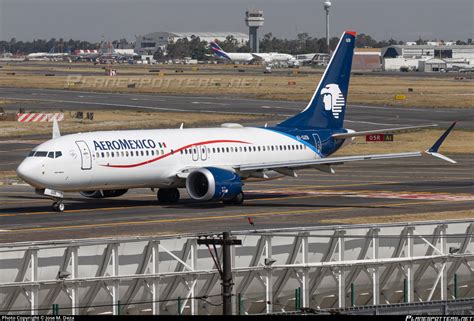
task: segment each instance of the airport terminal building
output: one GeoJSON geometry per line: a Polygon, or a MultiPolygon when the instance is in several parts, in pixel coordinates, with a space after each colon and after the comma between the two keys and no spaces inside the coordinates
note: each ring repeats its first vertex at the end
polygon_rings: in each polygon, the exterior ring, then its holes
{"type": "Polygon", "coordinates": [[[440,71],[448,69],[472,69],[474,66],[474,45],[394,45],[382,49],[381,54],[383,62],[383,69],[386,71],[400,71],[401,69],[425,71],[426,72],[440,71]]]}
{"type": "Polygon", "coordinates": [[[248,40],[248,34],[237,32],[153,32],[145,35],[140,35],[136,37],[135,52],[139,54],[153,54],[160,48],[164,51],[168,44],[179,39],[187,38],[189,41],[194,36],[199,38],[203,41],[209,42],[214,40],[225,41],[228,36],[232,36],[241,44],[245,44],[248,40]]]}

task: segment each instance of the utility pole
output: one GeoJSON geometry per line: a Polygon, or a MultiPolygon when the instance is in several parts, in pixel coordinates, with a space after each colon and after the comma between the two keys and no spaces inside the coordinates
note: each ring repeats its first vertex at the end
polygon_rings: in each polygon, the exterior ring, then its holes
{"type": "Polygon", "coordinates": [[[234,284],[232,281],[231,252],[231,245],[241,245],[242,241],[231,237],[229,232],[223,232],[222,238],[212,238],[198,239],[197,242],[198,245],[206,245],[208,248],[221,277],[222,283],[223,311],[223,315],[232,315],[232,288],[234,284]],[[223,253],[223,263],[221,268],[217,253],[216,245],[221,245],[223,253]],[[214,248],[215,256],[209,247],[211,244],[214,248]]]}

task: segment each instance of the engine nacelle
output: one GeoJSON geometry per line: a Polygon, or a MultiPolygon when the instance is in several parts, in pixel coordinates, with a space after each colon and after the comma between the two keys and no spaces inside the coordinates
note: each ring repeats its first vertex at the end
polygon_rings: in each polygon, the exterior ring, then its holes
{"type": "Polygon", "coordinates": [[[217,200],[230,200],[242,192],[242,184],[240,176],[236,173],[228,170],[212,167],[205,168],[199,168],[190,172],[186,180],[186,188],[188,193],[193,199],[202,201],[217,200]]]}
{"type": "Polygon", "coordinates": [[[106,190],[86,191],[81,191],[80,194],[85,197],[90,198],[94,198],[96,199],[103,198],[118,197],[125,194],[128,190],[129,189],[123,189],[119,190],[106,190]]]}

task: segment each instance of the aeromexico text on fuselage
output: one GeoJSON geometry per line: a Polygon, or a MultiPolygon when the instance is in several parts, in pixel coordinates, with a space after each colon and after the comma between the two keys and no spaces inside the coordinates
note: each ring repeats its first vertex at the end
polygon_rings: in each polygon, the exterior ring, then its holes
{"type": "Polygon", "coordinates": [[[94,145],[95,151],[99,150],[104,151],[114,150],[137,149],[153,149],[159,146],[160,148],[165,147],[166,149],[166,144],[163,142],[156,142],[152,139],[116,139],[118,140],[93,141],[94,145]]]}

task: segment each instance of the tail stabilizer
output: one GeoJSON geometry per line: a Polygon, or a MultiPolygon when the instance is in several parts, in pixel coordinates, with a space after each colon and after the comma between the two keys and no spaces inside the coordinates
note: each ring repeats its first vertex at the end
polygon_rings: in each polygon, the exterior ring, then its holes
{"type": "Polygon", "coordinates": [[[299,129],[311,129],[315,128],[332,129],[341,129],[343,126],[349,83],[353,55],[356,37],[356,32],[352,31],[345,31],[340,39],[336,49],[307,107],[301,112],[277,125],[281,127],[299,129]]]}
{"type": "Polygon", "coordinates": [[[211,44],[211,49],[213,53],[213,55],[219,58],[222,58],[227,60],[231,60],[231,59],[228,55],[216,42],[212,41],[211,40],[210,46],[211,44]]]}

